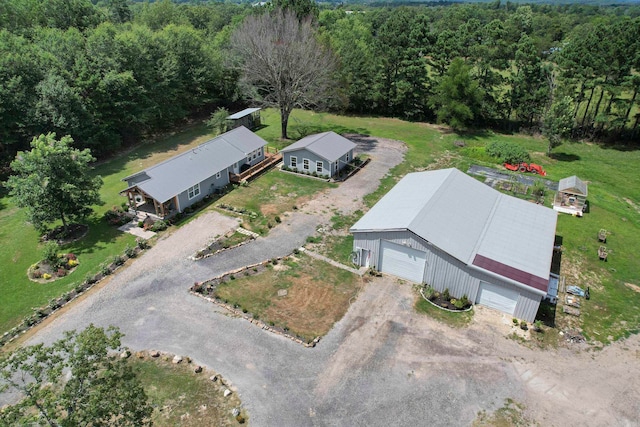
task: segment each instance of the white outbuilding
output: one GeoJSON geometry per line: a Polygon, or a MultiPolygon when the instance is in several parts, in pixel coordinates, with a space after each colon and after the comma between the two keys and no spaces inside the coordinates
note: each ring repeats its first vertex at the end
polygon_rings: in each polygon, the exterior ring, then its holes
{"type": "Polygon", "coordinates": [[[466,295],[472,302],[497,309],[514,317],[528,321],[534,321],[541,300],[548,296],[557,214],[554,210],[503,194],[453,168],[408,174],[400,181],[350,229],[354,236],[355,258],[359,264],[417,283],[425,283],[440,291],[449,290],[450,295],[457,298],[466,295]]]}

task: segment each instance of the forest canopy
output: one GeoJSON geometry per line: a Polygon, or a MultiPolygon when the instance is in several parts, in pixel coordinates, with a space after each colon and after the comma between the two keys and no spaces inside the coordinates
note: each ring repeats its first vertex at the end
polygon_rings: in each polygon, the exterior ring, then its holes
{"type": "MultiPolygon", "coordinates": [[[[338,103],[331,107],[347,112],[398,117],[409,120],[436,121],[463,126],[539,131],[553,104],[568,97],[571,103],[572,137],[637,142],[640,98],[640,6],[604,6],[573,4],[552,5],[503,2],[416,5],[397,7],[378,7],[360,4],[320,4],[319,10],[300,6],[309,0],[281,2],[301,10],[314,10],[311,18],[318,40],[332,49],[338,61],[336,81],[338,103]],[[456,92],[474,94],[465,101],[456,92]]],[[[71,136],[77,149],[89,148],[98,159],[151,133],[165,130],[191,117],[205,117],[219,107],[235,107],[249,102],[238,88],[239,74],[228,62],[230,36],[248,15],[272,13],[273,7],[215,2],[133,2],[125,0],[6,0],[0,4],[0,163],[5,169],[18,151],[27,149],[33,137],[51,132],[71,136]]]]}

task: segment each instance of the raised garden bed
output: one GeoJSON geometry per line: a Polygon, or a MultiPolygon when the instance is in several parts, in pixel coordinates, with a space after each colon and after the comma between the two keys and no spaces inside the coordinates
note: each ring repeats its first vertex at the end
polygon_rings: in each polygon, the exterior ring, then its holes
{"type": "Polygon", "coordinates": [[[420,292],[424,299],[436,306],[445,310],[455,312],[462,312],[470,310],[472,306],[471,302],[465,294],[460,298],[453,298],[449,293],[448,288],[441,292],[435,290],[429,286],[425,286],[420,292]]]}
{"type": "Polygon", "coordinates": [[[28,278],[32,281],[39,283],[48,283],[67,276],[73,272],[79,264],[79,262],[75,254],[71,253],[58,255],[57,260],[54,262],[47,260],[42,260],[37,263],[30,266],[27,272],[28,278]]]}

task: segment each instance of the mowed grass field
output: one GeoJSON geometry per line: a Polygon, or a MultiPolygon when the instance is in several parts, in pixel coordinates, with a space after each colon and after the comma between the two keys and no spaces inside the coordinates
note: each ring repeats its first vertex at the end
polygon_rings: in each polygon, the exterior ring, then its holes
{"type": "Polygon", "coordinates": [[[96,165],[94,173],[103,177],[104,184],[100,191],[104,205],[94,207],[95,214],[88,219],[89,232],[82,240],[61,247],[61,252],[72,252],[77,255],[80,263],[77,269],[67,277],[48,284],[32,283],[27,277],[27,268],[41,259],[42,245],[37,234],[31,225],[26,222],[26,217],[23,210],[16,207],[9,196],[0,197],[0,334],[19,324],[24,318],[32,314],[34,308],[47,305],[49,301],[60,296],[82,282],[88,274],[94,274],[99,271],[101,264],[111,262],[114,256],[123,254],[125,247],[135,245],[135,238],[108,225],[102,218],[105,211],[124,202],[125,198],[118,193],[127,186],[121,180],[126,176],[205,141],[209,136],[207,127],[199,124],[185,129],[179,133],[153,141],[148,141],[127,152],[122,153],[107,161],[96,165]]]}
{"type": "MultiPolygon", "coordinates": [[[[516,142],[529,150],[535,162],[542,164],[548,172],[547,178],[557,180],[574,174],[589,183],[590,212],[581,219],[565,215],[559,216],[557,232],[564,247],[562,273],[567,275],[567,283],[591,287],[591,300],[583,304],[581,318],[569,319],[558,313],[557,324],[581,328],[588,339],[606,343],[637,331],[640,323],[640,295],[632,285],[640,286],[640,264],[634,255],[640,248],[640,175],[636,172],[640,161],[640,150],[608,147],[585,143],[566,143],[556,148],[552,159],[545,156],[547,143],[543,139],[520,135],[499,134],[489,131],[458,135],[438,126],[422,123],[412,123],[390,118],[342,116],[295,110],[290,120],[289,137],[296,139],[307,134],[331,130],[341,133],[360,133],[404,141],[408,147],[405,161],[393,169],[382,182],[378,190],[364,199],[370,207],[408,172],[449,167],[456,167],[464,171],[474,162],[499,167],[483,151],[487,143],[497,140],[516,142]],[[601,227],[611,231],[607,244],[611,252],[607,263],[598,261],[596,234],[601,227]],[[463,148],[453,143],[460,140],[466,142],[463,148]]],[[[40,306],[69,289],[89,272],[97,271],[101,263],[109,260],[133,242],[133,238],[108,227],[100,220],[104,211],[125,200],[117,193],[124,188],[123,177],[205,141],[211,135],[203,125],[193,125],[170,136],[147,142],[96,167],[96,173],[102,175],[105,183],[102,189],[104,205],[96,208],[96,214],[90,221],[91,231],[85,239],[63,250],[76,252],[80,258],[80,267],[67,278],[47,285],[34,284],[26,278],[26,269],[41,258],[37,234],[25,221],[23,213],[6,196],[0,200],[0,291],[3,295],[0,307],[0,332],[9,329],[31,313],[31,308],[40,306]]],[[[261,191],[259,203],[249,189],[260,186],[257,181],[244,191],[229,193],[229,203],[263,209],[263,205],[283,206],[288,210],[293,209],[283,200],[269,200],[268,191],[261,191]]],[[[273,146],[282,148],[291,142],[280,140],[279,116],[275,110],[267,109],[262,115],[265,126],[257,132],[273,146]]],[[[284,188],[284,184],[268,181],[277,178],[271,173],[264,176],[264,188],[284,188]]],[[[267,215],[278,215],[273,207],[267,215]]],[[[294,181],[287,181],[287,185],[297,186],[294,181]]]]}

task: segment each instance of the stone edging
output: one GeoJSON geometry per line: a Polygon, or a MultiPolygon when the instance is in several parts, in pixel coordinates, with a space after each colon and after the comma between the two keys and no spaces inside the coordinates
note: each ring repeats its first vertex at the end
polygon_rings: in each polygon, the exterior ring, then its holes
{"type": "Polygon", "coordinates": [[[214,252],[201,256],[197,256],[197,253],[203,251],[207,250],[208,246],[212,243],[218,240],[218,239],[215,240],[196,252],[196,255],[191,255],[187,257],[187,259],[195,261],[201,260],[217,254],[224,251],[234,249],[236,248],[252,242],[256,238],[250,235],[246,235],[250,238],[249,239],[227,248],[223,248],[219,249],[214,252]]]}
{"type": "MultiPolygon", "coordinates": [[[[133,356],[142,360],[148,359],[149,360],[159,359],[176,365],[184,363],[187,364],[192,364],[192,359],[187,356],[182,356],[169,352],[154,350],[143,350],[132,353],[131,350],[125,347],[119,356],[122,359],[127,359],[133,356]]],[[[239,401],[239,394],[237,388],[230,381],[223,378],[222,375],[209,367],[194,364],[192,371],[196,375],[201,374],[205,376],[208,375],[211,382],[218,383],[222,392],[224,397],[228,397],[235,393],[239,401]]],[[[239,406],[233,410],[234,415],[244,412],[246,418],[246,409],[242,410],[243,406],[241,400],[239,406]]]]}
{"type": "MultiPolygon", "coordinates": [[[[94,286],[102,281],[106,277],[110,276],[117,270],[122,267],[129,258],[126,254],[122,255],[123,263],[119,265],[111,263],[106,267],[111,271],[107,276],[100,271],[93,276],[91,281],[85,280],[64,294],[51,300],[55,300],[55,304],[52,308],[50,303],[45,306],[32,309],[34,313],[24,319],[19,325],[4,333],[0,338],[0,348],[13,341],[20,335],[25,333],[40,323],[45,319],[89,290],[94,286]]],[[[135,246],[136,258],[144,249],[139,246],[135,246]]]]}
{"type": "Polygon", "coordinates": [[[460,313],[469,311],[473,309],[473,305],[470,305],[470,307],[466,309],[460,310],[453,310],[442,307],[434,303],[424,296],[423,290],[422,287],[419,291],[424,300],[428,302],[433,306],[445,311],[453,313],[460,313]]]}
{"type": "MultiPolygon", "coordinates": [[[[321,338],[317,337],[308,343],[275,327],[270,326],[259,320],[248,315],[241,310],[223,302],[214,297],[210,297],[199,292],[195,289],[205,287],[210,282],[223,279],[224,277],[237,274],[259,266],[264,266],[270,263],[270,259],[262,262],[253,264],[229,271],[206,281],[194,284],[190,289],[189,293],[206,300],[221,307],[266,331],[282,336],[302,345],[307,348],[314,348],[321,338]]],[[[275,258],[280,261],[283,258],[275,258]]]]}

